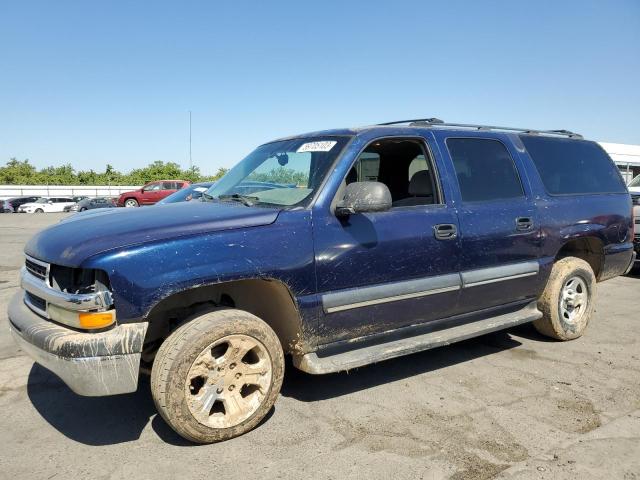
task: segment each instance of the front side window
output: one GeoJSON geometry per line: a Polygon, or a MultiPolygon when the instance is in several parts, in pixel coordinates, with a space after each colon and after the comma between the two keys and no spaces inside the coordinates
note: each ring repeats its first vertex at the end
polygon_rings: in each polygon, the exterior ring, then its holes
{"type": "Polygon", "coordinates": [[[151,184],[144,187],[144,191],[146,192],[153,191],[158,191],[162,188],[162,184],[158,183],[154,184],[151,184]]]}
{"type": "Polygon", "coordinates": [[[476,202],[523,197],[524,193],[520,179],[514,163],[504,144],[497,140],[481,138],[447,138],[446,144],[451,156],[463,202],[476,202]]]}
{"type": "Polygon", "coordinates": [[[317,190],[328,173],[329,169],[349,140],[349,137],[316,137],[312,138],[299,138],[274,142],[260,146],[233,168],[206,192],[207,200],[238,201],[248,205],[288,207],[305,204],[317,190]]]}
{"type": "Polygon", "coordinates": [[[345,185],[355,182],[380,182],[385,184],[391,193],[393,207],[406,207],[435,204],[440,202],[437,193],[435,175],[421,140],[394,138],[374,141],[359,155],[355,163],[345,178],[345,185]]]}

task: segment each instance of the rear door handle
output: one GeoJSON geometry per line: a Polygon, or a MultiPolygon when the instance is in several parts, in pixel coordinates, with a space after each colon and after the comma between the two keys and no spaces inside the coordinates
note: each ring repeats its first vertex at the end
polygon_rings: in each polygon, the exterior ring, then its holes
{"type": "Polygon", "coordinates": [[[457,228],[455,224],[438,224],[434,226],[434,235],[436,239],[441,240],[449,240],[457,238],[457,228]]]}
{"type": "Polygon", "coordinates": [[[528,217],[520,217],[516,218],[516,229],[519,231],[526,231],[531,230],[533,226],[533,222],[532,218],[528,217]]]}

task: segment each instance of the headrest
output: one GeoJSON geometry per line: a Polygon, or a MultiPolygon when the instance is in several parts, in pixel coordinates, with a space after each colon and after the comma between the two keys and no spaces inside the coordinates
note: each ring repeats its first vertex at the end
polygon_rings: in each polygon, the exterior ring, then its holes
{"type": "Polygon", "coordinates": [[[430,174],[428,170],[422,170],[415,173],[412,177],[409,183],[408,190],[409,195],[414,196],[428,196],[433,195],[433,191],[430,174]]]}

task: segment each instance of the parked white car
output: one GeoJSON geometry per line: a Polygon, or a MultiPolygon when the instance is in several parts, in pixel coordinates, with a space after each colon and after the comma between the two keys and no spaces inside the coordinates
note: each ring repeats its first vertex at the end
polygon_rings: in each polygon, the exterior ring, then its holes
{"type": "Polygon", "coordinates": [[[628,185],[629,192],[633,194],[640,194],[640,175],[637,175],[628,185]]]}
{"type": "Polygon", "coordinates": [[[18,209],[18,213],[40,213],[63,212],[64,208],[75,203],[73,198],[65,197],[49,197],[51,198],[41,197],[34,202],[23,204],[18,209]]]}

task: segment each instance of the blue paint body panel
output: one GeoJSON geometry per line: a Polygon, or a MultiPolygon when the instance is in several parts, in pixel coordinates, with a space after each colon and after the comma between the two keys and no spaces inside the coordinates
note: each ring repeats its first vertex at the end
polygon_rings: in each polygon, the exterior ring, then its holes
{"type": "Polygon", "coordinates": [[[598,239],[604,247],[600,280],[624,273],[631,260],[633,248],[631,202],[628,194],[548,196],[533,163],[516,134],[448,129],[381,127],[317,132],[303,137],[338,135],[353,136],[309,207],[286,210],[230,204],[186,202],[151,208],[111,210],[84,216],[51,227],[34,236],[25,248],[27,254],[43,261],[73,267],[102,269],[109,274],[119,323],[143,320],[158,302],[175,293],[205,285],[256,278],[277,280],[287,287],[295,301],[305,332],[313,332],[313,345],[321,345],[535,298],[542,292],[556,254],[568,240],[586,237],[598,239]],[[331,210],[335,195],[359,153],[371,142],[388,136],[419,140],[430,153],[438,173],[444,202],[440,205],[397,208],[384,212],[354,215],[339,220],[331,210]],[[516,165],[525,192],[522,199],[472,204],[463,203],[445,141],[448,137],[475,137],[496,139],[506,145],[516,165]],[[434,239],[433,225],[446,223],[458,226],[458,238],[445,241],[434,239]],[[515,231],[515,218],[527,216],[534,222],[531,232],[515,231]],[[355,305],[349,305],[349,292],[372,286],[381,287],[353,296],[355,305]],[[371,295],[389,289],[388,299],[371,303],[371,295]],[[517,275],[506,273],[500,282],[482,282],[503,272],[521,272],[517,275]],[[481,279],[474,285],[464,285],[463,278],[481,279]],[[345,307],[337,312],[323,306],[323,298],[326,305],[345,307]],[[534,264],[538,268],[523,271],[520,266],[534,264]],[[448,282],[459,275],[460,282],[448,282]]]}

